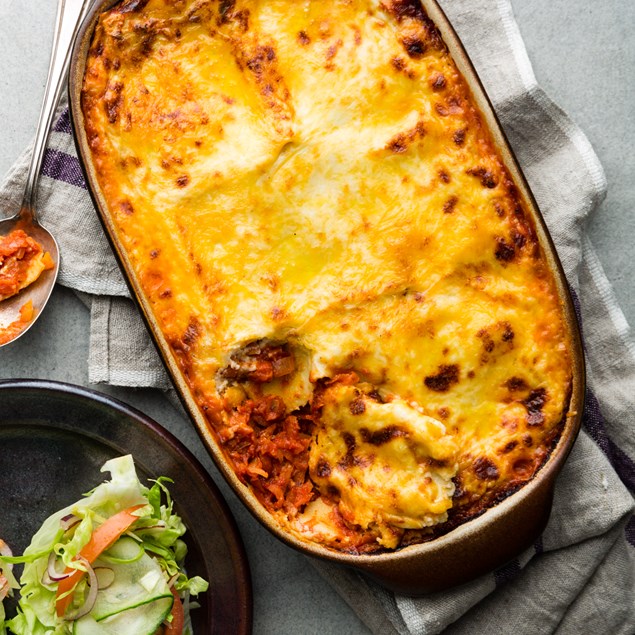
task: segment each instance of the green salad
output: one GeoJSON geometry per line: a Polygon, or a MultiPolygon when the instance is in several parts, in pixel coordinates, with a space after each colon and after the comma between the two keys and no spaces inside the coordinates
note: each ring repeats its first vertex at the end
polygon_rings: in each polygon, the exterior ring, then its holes
{"type": "Polygon", "coordinates": [[[102,483],[80,500],[46,519],[21,557],[12,556],[4,543],[0,540],[0,634],[31,635],[177,635],[192,634],[189,616],[190,598],[208,589],[208,583],[200,577],[188,577],[182,568],[187,549],[182,537],[186,530],[181,518],[173,511],[173,503],[166,485],[172,480],[164,477],[157,479],[148,489],[138,480],[132,456],[128,455],[105,462],[102,471],[111,473],[111,480],[102,483]],[[1,600],[11,593],[19,593],[17,615],[7,621],[1,600]],[[18,583],[13,574],[13,564],[25,564],[18,583]]]}

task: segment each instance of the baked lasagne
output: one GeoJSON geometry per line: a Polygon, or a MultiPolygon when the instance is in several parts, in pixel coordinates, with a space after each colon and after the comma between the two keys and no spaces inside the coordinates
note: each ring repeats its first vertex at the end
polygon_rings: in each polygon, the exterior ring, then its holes
{"type": "MultiPolygon", "coordinates": [[[[44,251],[40,244],[21,229],[17,229],[4,236],[0,236],[0,302],[16,295],[23,289],[35,282],[43,272],[54,267],[50,254],[44,251]]],[[[33,303],[29,300],[23,304],[19,311],[19,318],[7,324],[0,324],[0,345],[6,344],[17,337],[33,319],[34,314],[33,303]]]]}
{"type": "Polygon", "coordinates": [[[35,282],[44,271],[53,268],[54,264],[48,252],[44,251],[40,244],[21,229],[17,229],[5,236],[0,236],[0,302],[18,293],[23,289],[35,282]]]}
{"type": "Polygon", "coordinates": [[[557,288],[527,207],[507,171],[469,91],[438,31],[417,0],[344,0],[297,2],[290,0],[126,0],[99,17],[83,83],[82,108],[95,171],[125,255],[201,411],[234,471],[285,531],[298,538],[350,553],[370,553],[429,540],[482,513],[529,481],[546,460],[567,415],[572,378],[569,340],[557,288]]]}

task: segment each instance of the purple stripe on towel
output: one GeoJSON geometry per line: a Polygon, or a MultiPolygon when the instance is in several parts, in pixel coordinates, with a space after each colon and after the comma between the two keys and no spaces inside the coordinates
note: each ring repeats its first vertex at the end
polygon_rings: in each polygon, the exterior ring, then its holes
{"type": "Polygon", "coordinates": [[[494,571],[494,576],[496,587],[500,586],[514,579],[521,571],[521,567],[518,560],[514,559],[498,569],[494,571]]]}
{"type": "Polygon", "coordinates": [[[61,132],[70,134],[72,131],[69,112],[67,107],[62,113],[57,121],[54,125],[52,129],[55,132],[61,132]]]}
{"type": "Polygon", "coordinates": [[[585,399],[585,404],[583,418],[583,426],[587,432],[612,463],[611,446],[600,410],[599,402],[591,390],[587,388],[585,399]]]}
{"type": "Polygon", "coordinates": [[[610,456],[612,464],[620,477],[624,483],[631,491],[635,493],[635,462],[619,447],[609,438],[609,444],[611,451],[610,456]]]}
{"type": "Polygon", "coordinates": [[[57,150],[47,148],[44,155],[42,166],[42,174],[59,181],[62,181],[81,188],[86,189],[86,186],[78,158],[57,150]]]}
{"type": "MultiPolygon", "coordinates": [[[[583,427],[607,457],[621,479],[631,491],[635,493],[635,461],[628,456],[609,436],[598,400],[588,388],[585,397],[585,404],[582,423],[583,427]]],[[[580,302],[575,290],[570,287],[570,291],[576,315],[579,323],[583,341],[584,337],[580,302]]]]}
{"type": "Polygon", "coordinates": [[[633,492],[635,492],[635,462],[620,448],[609,438],[604,421],[597,399],[591,391],[587,389],[585,404],[585,408],[583,418],[583,427],[607,457],[623,482],[633,492]]]}
{"type": "Polygon", "coordinates": [[[582,321],[581,308],[580,301],[574,289],[569,285],[569,289],[577,320],[581,331],[582,329],[582,321]]]}
{"type": "Polygon", "coordinates": [[[625,532],[627,541],[635,548],[635,514],[629,520],[626,526],[625,532]]]}

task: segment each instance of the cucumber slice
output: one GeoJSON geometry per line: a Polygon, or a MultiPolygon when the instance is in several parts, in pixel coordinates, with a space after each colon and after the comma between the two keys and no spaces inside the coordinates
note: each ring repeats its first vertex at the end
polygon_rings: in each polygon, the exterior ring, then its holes
{"type": "MultiPolygon", "coordinates": [[[[172,597],[171,593],[164,575],[158,563],[145,553],[140,558],[123,564],[110,562],[103,564],[113,570],[114,580],[110,586],[99,591],[93,608],[89,614],[99,623],[110,616],[146,604],[151,603],[161,598],[172,597]]],[[[94,566],[101,566],[98,560],[94,566]]]]}
{"type": "Polygon", "coordinates": [[[101,555],[99,559],[109,563],[120,564],[124,564],[136,561],[145,553],[142,545],[132,538],[125,536],[119,539],[110,549],[101,555]]]}
{"type": "Polygon", "coordinates": [[[173,597],[161,568],[154,558],[147,555],[137,541],[124,536],[108,551],[107,558],[97,560],[94,564],[95,568],[102,566],[109,567],[115,576],[111,585],[98,591],[95,603],[90,613],[74,622],[73,635],[154,635],[161,624],[171,612],[173,597]]]}
{"type": "Polygon", "coordinates": [[[172,608],[173,598],[170,593],[170,597],[163,597],[137,607],[131,608],[108,617],[98,622],[89,614],[74,622],[73,635],[154,635],[162,623],[168,616],[172,608]]]}

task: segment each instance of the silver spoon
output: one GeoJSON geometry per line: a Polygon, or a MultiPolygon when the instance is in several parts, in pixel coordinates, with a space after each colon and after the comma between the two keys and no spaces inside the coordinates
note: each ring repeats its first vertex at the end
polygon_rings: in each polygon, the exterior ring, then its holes
{"type": "Polygon", "coordinates": [[[24,193],[20,210],[15,216],[0,221],[0,236],[5,236],[16,229],[22,229],[42,246],[43,250],[49,253],[54,263],[54,268],[43,272],[37,280],[17,294],[0,302],[0,331],[20,318],[20,310],[30,299],[34,310],[34,318],[10,340],[0,344],[0,348],[22,336],[33,324],[44,308],[53,289],[59,271],[59,249],[54,237],[37,220],[36,206],[37,184],[47,139],[55,111],[63,89],[63,82],[68,70],[70,55],[70,48],[78,27],[80,19],[92,0],[58,0],[57,16],[49,71],[24,193]]]}

